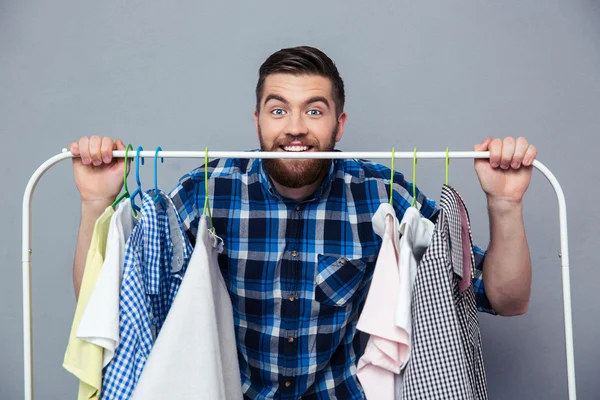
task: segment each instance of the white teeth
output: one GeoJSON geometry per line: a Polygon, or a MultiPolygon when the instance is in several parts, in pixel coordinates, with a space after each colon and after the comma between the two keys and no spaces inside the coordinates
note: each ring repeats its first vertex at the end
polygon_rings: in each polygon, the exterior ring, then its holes
{"type": "Polygon", "coordinates": [[[298,152],[305,151],[309,149],[309,146],[285,146],[282,148],[286,151],[294,152],[298,152]]]}

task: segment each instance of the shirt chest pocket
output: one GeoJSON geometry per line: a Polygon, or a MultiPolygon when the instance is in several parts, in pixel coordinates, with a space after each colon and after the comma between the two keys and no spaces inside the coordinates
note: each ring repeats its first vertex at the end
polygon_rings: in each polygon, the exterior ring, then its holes
{"type": "Polygon", "coordinates": [[[356,296],[366,274],[369,265],[373,258],[372,256],[355,259],[349,259],[345,257],[330,256],[318,254],[315,286],[315,300],[323,304],[331,306],[342,307],[351,303],[356,296]]]}

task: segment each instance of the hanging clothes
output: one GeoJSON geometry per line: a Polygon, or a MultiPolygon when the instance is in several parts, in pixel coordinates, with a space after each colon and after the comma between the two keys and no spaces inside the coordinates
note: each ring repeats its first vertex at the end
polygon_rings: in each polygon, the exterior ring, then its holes
{"type": "Polygon", "coordinates": [[[453,189],[459,208],[460,213],[461,229],[462,253],[462,278],[459,284],[459,289],[461,292],[468,289],[471,283],[472,275],[471,273],[473,265],[471,246],[472,241],[471,239],[470,224],[465,206],[459,194],[453,189]]]}
{"type": "Polygon", "coordinates": [[[155,194],[153,190],[142,194],[141,218],[134,228],[127,244],[119,304],[120,342],[111,361],[105,369],[102,393],[102,399],[129,399],[142,372],[153,345],[181,283],[192,248],[181,227],[181,222],[174,206],[169,197],[159,191],[160,200],[155,204],[153,198],[155,194]]]}
{"type": "MultiPolygon", "coordinates": [[[[447,399],[474,400],[487,399],[487,384],[483,363],[482,346],[476,307],[475,296],[472,285],[468,289],[461,292],[459,288],[462,272],[462,239],[457,239],[457,232],[461,231],[460,207],[454,190],[444,184],[441,195],[440,208],[431,242],[419,265],[414,288],[412,310],[413,335],[411,343],[411,357],[405,371],[402,400],[425,399],[447,399]]],[[[472,265],[474,264],[472,246],[470,246],[472,265]]]]}
{"type": "Polygon", "coordinates": [[[103,265],[76,332],[76,337],[82,340],[103,348],[102,360],[99,369],[95,372],[101,380],[102,370],[112,359],[115,351],[119,344],[119,300],[123,265],[125,261],[125,253],[126,243],[138,219],[134,214],[130,201],[122,201],[117,204],[115,212],[110,221],[106,246],[106,253],[103,265]]]}
{"type": "Polygon", "coordinates": [[[201,216],[196,244],[187,268],[183,281],[159,336],[156,341],[131,399],[157,400],[168,399],[208,399],[241,400],[242,396],[231,300],[217,262],[217,253],[213,236],[209,233],[206,217],[201,216]]]}
{"type": "Polygon", "coordinates": [[[86,257],[85,268],[80,288],[77,305],[68,343],[63,362],[63,367],[76,376],[79,380],[78,400],[99,399],[102,380],[102,347],[83,341],[76,337],[76,331],[102,267],[104,260],[110,222],[115,210],[110,205],[95,222],[89,249],[86,257]]]}
{"type": "Polygon", "coordinates": [[[385,203],[380,205],[372,220],[374,232],[383,238],[368,295],[356,328],[370,335],[365,351],[357,366],[357,376],[368,399],[382,400],[399,398],[402,385],[401,375],[410,355],[411,327],[411,306],[412,288],[416,275],[417,265],[430,242],[434,226],[430,220],[422,217],[417,209],[413,207],[407,209],[400,224],[391,205],[385,203]],[[389,299],[397,299],[395,302],[389,299]]]}

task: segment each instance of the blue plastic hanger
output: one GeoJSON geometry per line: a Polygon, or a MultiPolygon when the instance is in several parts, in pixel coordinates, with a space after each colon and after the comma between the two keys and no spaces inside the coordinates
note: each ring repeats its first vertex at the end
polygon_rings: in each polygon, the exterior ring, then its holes
{"type": "Polygon", "coordinates": [[[391,168],[390,181],[390,189],[389,200],[389,204],[393,204],[393,188],[395,169],[394,171],[395,153],[395,148],[392,148],[391,168]]]}
{"type": "MultiPolygon", "coordinates": [[[[140,152],[143,151],[142,145],[137,147],[135,160],[136,162],[136,182],[138,186],[131,195],[130,199],[133,209],[140,212],[140,208],[135,203],[135,196],[139,194],[140,202],[143,202],[142,193],[141,183],[140,181],[139,174],[140,152]]],[[[142,165],[144,165],[144,160],[145,159],[141,158],[142,165]]]]}
{"type": "MultiPolygon", "coordinates": [[[[157,166],[158,152],[163,150],[162,149],[159,145],[155,150],[154,163],[154,186],[155,194],[154,201],[156,202],[160,202],[164,204],[164,201],[160,195],[157,183],[157,166]]],[[[161,163],[164,163],[164,158],[161,157],[161,163]]]]}

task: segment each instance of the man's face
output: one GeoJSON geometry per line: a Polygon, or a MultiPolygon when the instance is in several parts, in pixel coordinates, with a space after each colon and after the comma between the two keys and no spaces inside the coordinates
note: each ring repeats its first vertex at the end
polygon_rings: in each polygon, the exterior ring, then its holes
{"type": "MultiPolygon", "coordinates": [[[[262,151],[287,151],[291,152],[312,151],[331,151],[342,136],[346,118],[345,112],[336,118],[336,107],[332,95],[332,83],[328,78],[312,75],[273,74],[266,77],[260,104],[260,112],[255,112],[256,128],[262,151]]],[[[330,166],[330,160],[307,159],[264,159],[264,166],[271,179],[285,187],[298,188],[312,184],[324,177],[330,166]]]]}

